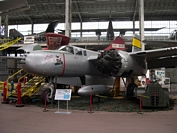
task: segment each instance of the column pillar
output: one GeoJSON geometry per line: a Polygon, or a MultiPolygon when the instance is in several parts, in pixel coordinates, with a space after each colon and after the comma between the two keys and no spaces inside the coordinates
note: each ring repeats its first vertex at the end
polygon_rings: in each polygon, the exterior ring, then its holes
{"type": "Polygon", "coordinates": [[[141,50],[144,51],[145,49],[145,45],[142,41],[144,40],[144,0],[139,0],[139,22],[140,28],[139,26],[140,30],[140,36],[142,48],[141,50]]]}
{"type": "Polygon", "coordinates": [[[82,20],[80,23],[80,37],[82,37],[82,20]]]}
{"type": "Polygon", "coordinates": [[[65,5],[65,35],[71,37],[71,23],[72,19],[71,21],[72,17],[71,8],[72,0],[66,0],[65,5]]]}
{"type": "Polygon", "coordinates": [[[35,33],[34,32],[34,23],[32,21],[31,28],[31,34],[35,33]]]}
{"type": "Polygon", "coordinates": [[[5,38],[9,37],[8,36],[8,15],[5,15],[5,25],[4,23],[5,29],[5,38]]]}
{"type": "Polygon", "coordinates": [[[1,24],[2,19],[0,15],[0,37],[2,34],[2,26],[1,28],[2,22],[1,24]]]}

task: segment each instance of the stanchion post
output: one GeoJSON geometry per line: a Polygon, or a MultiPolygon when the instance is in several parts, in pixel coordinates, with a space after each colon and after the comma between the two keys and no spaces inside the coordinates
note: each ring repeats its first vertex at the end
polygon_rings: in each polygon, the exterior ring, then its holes
{"type": "Polygon", "coordinates": [[[22,83],[18,82],[17,87],[17,100],[16,107],[23,107],[24,105],[23,103],[22,105],[21,92],[21,84],[22,83]]]}
{"type": "Polygon", "coordinates": [[[7,87],[7,81],[4,81],[3,88],[3,99],[2,103],[4,104],[8,104],[9,102],[7,100],[7,90],[8,92],[7,87]]]}
{"type": "Polygon", "coordinates": [[[25,75],[24,80],[24,86],[27,80],[27,77],[25,75]]]}
{"type": "Polygon", "coordinates": [[[142,95],[140,95],[140,112],[139,110],[138,114],[143,114],[142,109],[142,95]]]}
{"type": "Polygon", "coordinates": [[[94,113],[92,110],[92,105],[93,101],[91,100],[93,100],[92,95],[92,93],[90,93],[90,111],[89,109],[88,113],[94,113]]]}
{"type": "Polygon", "coordinates": [[[47,93],[46,91],[45,98],[44,104],[44,108],[43,112],[47,112],[48,110],[46,108],[46,101],[47,97],[47,93]]]}

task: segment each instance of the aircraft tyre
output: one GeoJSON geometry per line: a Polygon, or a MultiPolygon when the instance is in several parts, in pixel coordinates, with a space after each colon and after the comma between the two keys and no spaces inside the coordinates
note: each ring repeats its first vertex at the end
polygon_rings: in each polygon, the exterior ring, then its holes
{"type": "Polygon", "coordinates": [[[134,95],[135,90],[137,87],[138,86],[134,83],[130,83],[127,88],[127,90],[126,94],[127,98],[133,98],[135,94],[134,95]]]}
{"type": "Polygon", "coordinates": [[[41,94],[41,101],[44,105],[45,104],[45,100],[46,100],[46,104],[52,103],[51,102],[51,100],[53,99],[49,98],[51,93],[51,89],[48,88],[44,90],[41,94]]]}

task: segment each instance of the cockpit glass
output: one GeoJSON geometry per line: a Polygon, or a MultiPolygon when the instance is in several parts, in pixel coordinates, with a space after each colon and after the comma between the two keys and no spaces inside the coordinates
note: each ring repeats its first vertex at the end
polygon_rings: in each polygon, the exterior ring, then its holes
{"type": "Polygon", "coordinates": [[[59,50],[68,52],[74,54],[73,47],[69,46],[63,46],[59,48],[59,50]]]}

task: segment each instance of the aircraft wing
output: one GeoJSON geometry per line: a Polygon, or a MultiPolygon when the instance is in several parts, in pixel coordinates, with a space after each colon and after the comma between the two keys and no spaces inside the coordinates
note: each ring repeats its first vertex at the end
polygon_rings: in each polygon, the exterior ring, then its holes
{"type": "Polygon", "coordinates": [[[20,56],[22,57],[18,57],[4,56],[0,56],[0,59],[5,60],[3,59],[7,60],[6,59],[16,60],[16,63],[20,64],[24,64],[25,63],[20,61],[25,60],[25,57],[23,56],[24,57],[20,56]]]}
{"type": "Polygon", "coordinates": [[[35,43],[30,45],[25,45],[17,49],[18,50],[23,50],[27,52],[33,51],[36,50],[42,50],[42,48],[39,44],[35,43]]]}
{"type": "Polygon", "coordinates": [[[172,47],[177,46],[177,41],[168,40],[164,41],[150,40],[144,40],[143,42],[147,44],[148,47],[148,45],[153,46],[157,46],[160,47],[158,46],[163,47],[172,47]]]}
{"type": "Polygon", "coordinates": [[[148,69],[151,69],[165,67],[173,67],[177,66],[177,47],[169,47],[171,48],[166,48],[151,50],[144,51],[140,51],[132,53],[129,53],[129,55],[138,60],[139,59],[146,59],[147,61],[147,65],[148,69]]]}
{"type": "MultiPolygon", "coordinates": [[[[82,32],[80,31],[85,32],[94,32],[98,31],[102,32],[106,32],[109,30],[107,29],[81,29],[83,30],[78,29],[76,30],[71,30],[71,32],[82,32]]],[[[135,29],[131,28],[128,28],[124,29],[113,29],[114,32],[118,32],[125,31],[123,32],[130,31],[139,31],[139,29],[137,28],[135,29]]],[[[165,27],[160,27],[162,28],[146,28],[143,30],[148,31],[157,31],[164,28],[165,27]]],[[[56,30],[64,32],[66,30],[58,29],[56,30]]]]}
{"type": "Polygon", "coordinates": [[[24,57],[17,57],[5,56],[0,56],[0,59],[10,59],[21,60],[26,58],[24,57]]]}

